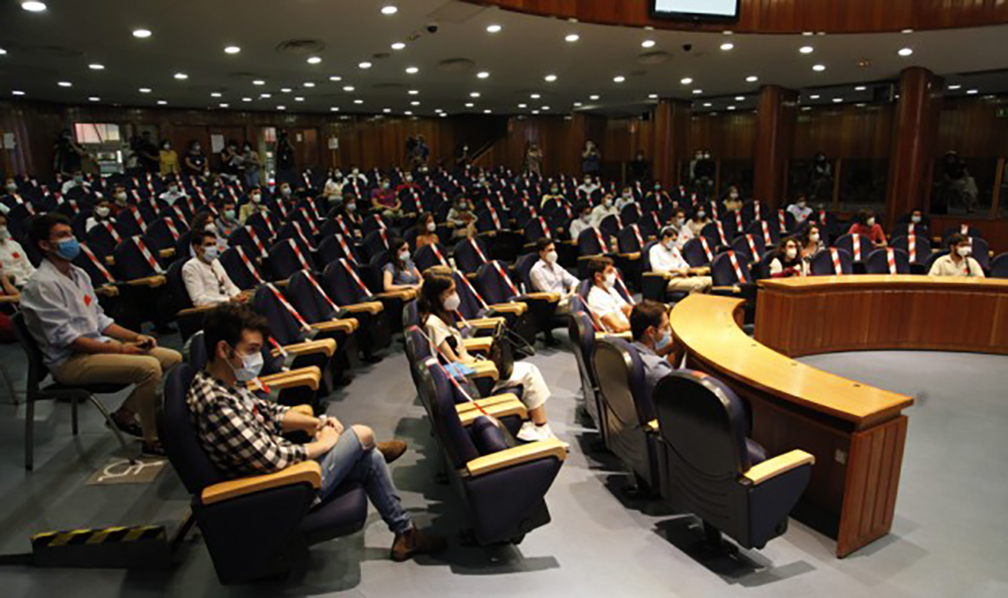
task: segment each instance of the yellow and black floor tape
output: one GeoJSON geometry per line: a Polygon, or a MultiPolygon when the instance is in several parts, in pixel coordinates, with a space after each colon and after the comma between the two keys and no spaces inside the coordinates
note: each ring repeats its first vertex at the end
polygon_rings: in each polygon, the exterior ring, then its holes
{"type": "Polygon", "coordinates": [[[112,527],[100,529],[86,529],[63,531],[45,532],[33,535],[31,539],[32,545],[34,551],[65,546],[96,545],[135,542],[151,540],[167,540],[165,526],[157,525],[151,526],[112,527]]]}

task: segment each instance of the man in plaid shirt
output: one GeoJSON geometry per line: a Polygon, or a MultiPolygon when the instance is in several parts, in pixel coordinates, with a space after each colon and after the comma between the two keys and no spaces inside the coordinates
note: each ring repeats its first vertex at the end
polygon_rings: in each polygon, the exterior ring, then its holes
{"type": "MultiPolygon", "coordinates": [[[[316,418],[258,398],[246,388],[246,383],[256,378],[261,370],[263,345],[269,333],[267,320],[246,306],[226,302],[207,314],[204,325],[204,339],[210,360],[206,369],[197,374],[187,394],[187,403],[203,449],[221,472],[232,477],[273,473],[308,459],[318,460],[323,473],[319,499],[323,503],[343,481],[359,481],[395,537],[391,551],[392,560],[404,561],[418,554],[434,552],[444,547],[444,538],[417,530],[402,505],[387,468],[386,457],[376,444],[373,431],[366,426],[356,425],[346,428],[334,417],[316,418]],[[313,439],[303,445],[286,440],[283,434],[301,431],[313,439]]],[[[405,444],[384,449],[395,457],[402,454],[405,444]]]]}

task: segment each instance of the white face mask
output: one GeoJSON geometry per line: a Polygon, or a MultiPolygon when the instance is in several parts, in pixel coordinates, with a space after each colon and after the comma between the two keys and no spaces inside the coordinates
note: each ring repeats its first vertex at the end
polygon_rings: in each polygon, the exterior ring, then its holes
{"type": "Polygon", "coordinates": [[[356,210],[356,205],[353,203],[349,203],[351,204],[346,204],[346,211],[351,214],[355,212],[356,210]]]}
{"type": "Polygon", "coordinates": [[[615,287],[616,281],[616,275],[614,272],[606,275],[604,279],[604,284],[607,289],[611,289],[615,287]]]}
{"type": "Polygon", "coordinates": [[[127,195],[125,192],[117,193],[115,193],[114,198],[116,202],[121,204],[125,204],[127,200],[127,195]]]}
{"type": "Polygon", "coordinates": [[[813,244],[818,244],[820,240],[820,236],[818,233],[814,233],[809,235],[809,241],[813,244]]]}
{"type": "Polygon", "coordinates": [[[729,196],[732,199],[737,199],[739,196],[740,195],[736,192],[731,192],[729,196]]]}
{"type": "Polygon", "coordinates": [[[876,221],[874,217],[870,217],[866,222],[867,226],[872,227],[874,226],[876,221]]]}
{"type": "Polygon", "coordinates": [[[705,212],[701,210],[702,211],[697,212],[697,217],[701,220],[705,219],[706,215],[706,213],[705,212]]]}
{"type": "Polygon", "coordinates": [[[912,223],[916,224],[920,223],[922,219],[921,216],[915,215],[911,217],[911,219],[912,223]]]}
{"type": "Polygon", "coordinates": [[[258,194],[254,194],[250,196],[251,201],[254,203],[259,203],[262,197],[258,194]]]}
{"type": "Polygon", "coordinates": [[[606,198],[603,203],[605,208],[609,208],[612,207],[612,201],[610,198],[606,198]]]}
{"type": "Polygon", "coordinates": [[[213,223],[207,224],[204,230],[208,232],[211,232],[215,234],[218,232],[217,229],[216,225],[213,223]]]}
{"type": "Polygon", "coordinates": [[[797,201],[797,206],[801,209],[805,209],[807,204],[807,202],[803,201],[799,201],[798,203],[797,201]]]}
{"type": "Polygon", "coordinates": [[[678,227],[681,228],[685,221],[685,218],[681,217],[676,217],[675,221],[678,227]]]}
{"type": "Polygon", "coordinates": [[[555,251],[549,251],[545,256],[545,261],[550,264],[556,263],[558,259],[558,253],[555,251]]]}
{"type": "Polygon", "coordinates": [[[409,260],[410,256],[410,252],[408,250],[404,250],[399,253],[399,259],[404,263],[409,260]]]}
{"type": "Polygon", "coordinates": [[[234,372],[236,377],[239,382],[248,382],[255,379],[261,371],[263,366],[263,358],[261,353],[256,353],[252,355],[241,355],[242,367],[236,368],[228,362],[231,366],[234,372]]]}
{"type": "Polygon", "coordinates": [[[104,218],[108,217],[110,213],[110,209],[107,207],[97,207],[95,210],[96,215],[100,218],[104,218]]]}
{"type": "Polygon", "coordinates": [[[675,247],[677,241],[673,238],[665,242],[664,245],[666,249],[671,250],[675,247]]]}
{"type": "Polygon", "coordinates": [[[453,312],[457,311],[461,304],[461,300],[457,293],[453,293],[444,300],[444,306],[445,310],[449,312],[453,312]]]}
{"type": "Polygon", "coordinates": [[[17,190],[17,185],[14,183],[9,183],[5,187],[8,192],[12,194],[16,192],[17,190]]]}
{"type": "Polygon", "coordinates": [[[426,229],[427,231],[432,233],[436,231],[436,223],[434,222],[428,222],[426,225],[426,229]]]}
{"type": "Polygon", "coordinates": [[[785,254],[788,260],[794,260],[797,256],[797,249],[793,247],[789,247],[785,250],[785,254]]]}
{"type": "Polygon", "coordinates": [[[581,216],[581,220],[582,222],[587,223],[589,222],[591,217],[590,214],[585,214],[581,216]]]}
{"type": "Polygon", "coordinates": [[[970,246],[966,245],[967,246],[961,246],[957,248],[957,252],[959,256],[964,257],[968,257],[972,251],[970,246]]]}

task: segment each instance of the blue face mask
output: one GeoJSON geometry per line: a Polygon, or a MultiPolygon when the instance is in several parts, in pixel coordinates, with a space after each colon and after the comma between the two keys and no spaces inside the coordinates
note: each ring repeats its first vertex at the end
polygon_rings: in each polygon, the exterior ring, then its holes
{"type": "Polygon", "coordinates": [[[656,349],[661,350],[667,347],[671,342],[671,333],[667,328],[664,332],[663,336],[656,341],[656,349]]]}
{"type": "Polygon", "coordinates": [[[238,381],[245,383],[253,380],[258,377],[262,369],[264,360],[261,353],[256,353],[252,355],[245,355],[241,356],[242,362],[242,367],[236,368],[228,362],[232,368],[238,381]]]}
{"type": "Polygon", "coordinates": [[[206,262],[211,263],[219,257],[219,250],[218,246],[214,245],[212,246],[207,246],[204,250],[204,257],[206,262]]]}
{"type": "Polygon", "coordinates": [[[56,246],[56,255],[68,261],[72,261],[80,254],[81,250],[79,242],[74,236],[70,238],[59,241],[56,246]]]}

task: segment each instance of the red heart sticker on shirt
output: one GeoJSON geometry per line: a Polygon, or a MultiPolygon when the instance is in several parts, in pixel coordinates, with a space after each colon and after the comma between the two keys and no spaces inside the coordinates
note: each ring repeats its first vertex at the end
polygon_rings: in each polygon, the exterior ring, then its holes
{"type": "Polygon", "coordinates": [[[85,305],[89,307],[91,305],[92,299],[90,295],[85,295],[84,297],[84,301],[85,305]]]}
{"type": "Polygon", "coordinates": [[[15,252],[13,253],[12,254],[12,258],[15,259],[19,259],[20,257],[19,253],[15,252]]]}

